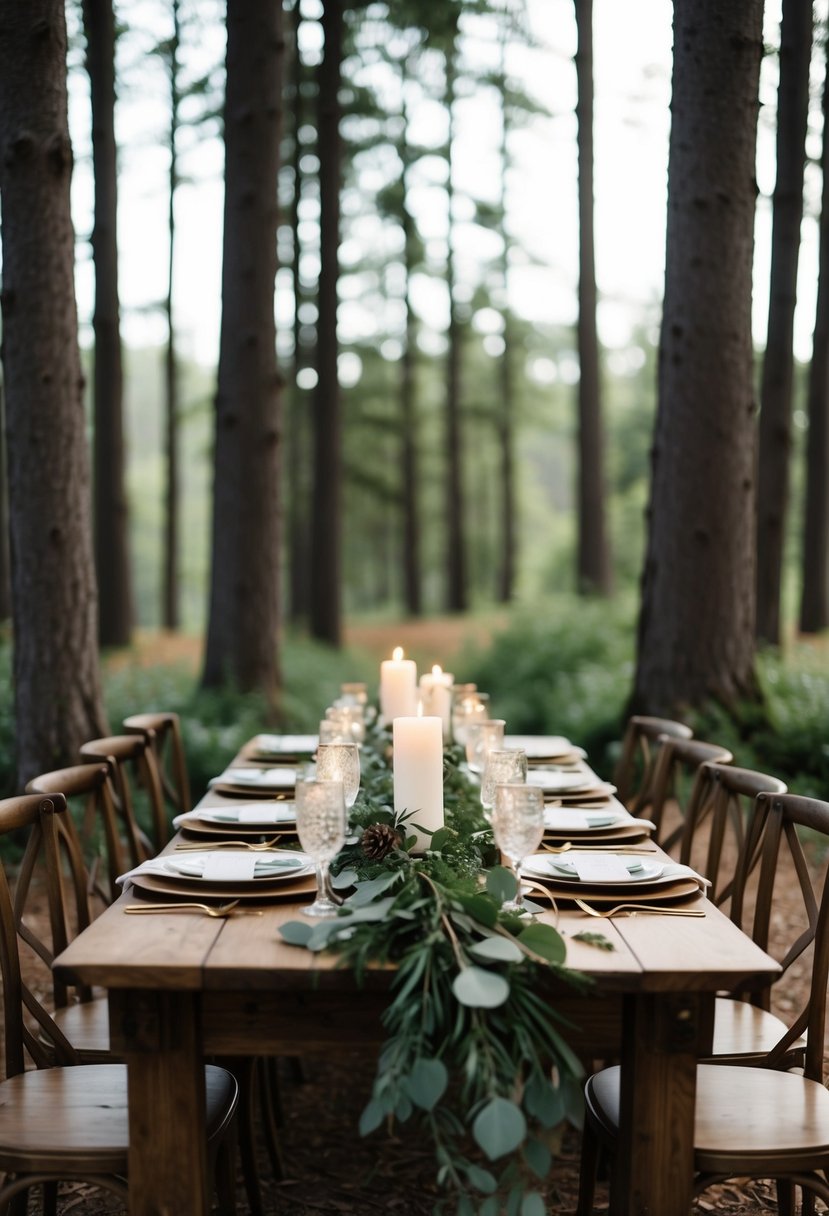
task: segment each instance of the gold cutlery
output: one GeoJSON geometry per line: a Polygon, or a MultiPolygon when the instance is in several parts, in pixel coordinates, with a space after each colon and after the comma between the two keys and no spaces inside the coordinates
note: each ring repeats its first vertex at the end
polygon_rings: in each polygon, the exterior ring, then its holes
{"type": "Polygon", "coordinates": [[[634,917],[637,913],[700,918],[706,915],[704,909],[692,909],[665,907],[666,906],[632,903],[621,903],[609,909],[597,909],[575,897],[573,902],[585,913],[596,918],[609,918],[621,914],[634,917]]]}
{"type": "Polygon", "coordinates": [[[244,910],[237,908],[240,902],[238,899],[219,905],[213,906],[195,902],[131,904],[122,910],[127,914],[142,914],[165,913],[184,911],[195,911],[214,918],[226,918],[234,914],[238,909],[239,914],[260,916],[264,913],[259,910],[244,910]]]}
{"type": "Polygon", "coordinates": [[[554,846],[542,842],[542,849],[548,852],[558,854],[564,853],[568,851],[573,847],[572,842],[568,841],[560,846],[554,846]]]}
{"type": "Polygon", "coordinates": [[[261,842],[250,842],[239,840],[206,841],[204,844],[187,842],[175,844],[175,851],[196,851],[201,852],[219,848],[228,848],[253,851],[268,851],[277,846],[278,842],[282,839],[282,835],[276,835],[268,840],[261,842]]]}

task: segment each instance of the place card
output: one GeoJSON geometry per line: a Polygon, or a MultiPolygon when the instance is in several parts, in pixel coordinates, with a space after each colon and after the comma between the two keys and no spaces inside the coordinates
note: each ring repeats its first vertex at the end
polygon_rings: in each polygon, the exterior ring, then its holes
{"type": "Polygon", "coordinates": [[[257,858],[254,852],[239,853],[221,852],[210,853],[206,858],[202,875],[204,880],[218,882],[253,881],[257,858]]]}
{"type": "Polygon", "coordinates": [[[631,877],[630,868],[625,859],[619,855],[609,854],[598,854],[594,855],[578,855],[571,858],[572,864],[580,880],[586,882],[628,882],[631,877]]]}

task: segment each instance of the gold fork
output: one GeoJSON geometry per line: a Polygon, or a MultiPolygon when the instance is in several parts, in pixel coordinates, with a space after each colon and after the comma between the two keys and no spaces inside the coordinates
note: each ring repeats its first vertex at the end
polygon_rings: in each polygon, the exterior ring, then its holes
{"type": "MultiPolygon", "coordinates": [[[[224,918],[230,916],[238,907],[240,902],[238,899],[220,905],[212,906],[196,902],[131,904],[122,910],[127,914],[140,914],[163,913],[186,911],[197,911],[213,918],[224,918]]],[[[256,915],[263,915],[260,911],[256,915]]]]}
{"type": "Polygon", "coordinates": [[[607,918],[620,914],[628,916],[634,916],[638,913],[700,918],[706,915],[704,909],[686,909],[665,907],[660,905],[653,905],[633,903],[625,903],[619,904],[609,909],[598,910],[578,898],[574,898],[575,903],[584,913],[597,918],[607,918]]]}
{"type": "Polygon", "coordinates": [[[175,851],[207,851],[217,848],[229,848],[254,851],[268,851],[275,847],[282,838],[281,835],[277,835],[266,841],[262,842],[252,842],[231,840],[211,841],[201,844],[188,842],[175,844],[175,851]]]}

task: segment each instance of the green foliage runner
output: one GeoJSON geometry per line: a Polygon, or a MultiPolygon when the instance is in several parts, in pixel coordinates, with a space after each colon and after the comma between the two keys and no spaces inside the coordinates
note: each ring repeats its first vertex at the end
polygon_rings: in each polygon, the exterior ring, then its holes
{"type": "MultiPolygon", "coordinates": [[[[516,893],[515,875],[498,864],[490,829],[482,815],[477,791],[462,774],[458,749],[447,748],[444,780],[445,826],[432,835],[428,852],[411,855],[413,813],[394,814],[389,736],[375,730],[362,749],[362,792],[352,812],[349,841],[332,866],[334,888],[350,892],[337,917],[318,923],[292,921],[281,928],[286,942],[314,951],[334,950],[361,982],[367,967],[391,962],[397,966],[383,1023],[387,1037],[380,1055],[371,1098],[361,1115],[360,1134],[367,1135],[386,1123],[419,1119],[434,1140],[438,1182],[449,1193],[434,1206],[436,1216],[453,1205],[458,1216],[544,1216],[546,1207],[541,1187],[551,1168],[555,1130],[565,1119],[577,1124],[581,1117],[580,1064],[557,1028],[560,1021],[544,988],[549,976],[583,990],[590,981],[565,966],[565,943],[555,927],[504,911],[502,904],[516,893]]],[[[527,903],[530,914],[542,910],[527,903]]]]}

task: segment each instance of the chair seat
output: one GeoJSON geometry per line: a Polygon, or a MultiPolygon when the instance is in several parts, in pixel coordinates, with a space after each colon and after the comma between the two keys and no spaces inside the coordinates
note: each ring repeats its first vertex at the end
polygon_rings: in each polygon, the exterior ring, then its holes
{"type": "MultiPolygon", "coordinates": [[[[702,1173],[725,1174],[744,1171],[747,1158],[754,1158],[771,1177],[778,1170],[790,1171],[800,1156],[810,1169],[829,1166],[829,1092],[821,1084],[793,1073],[735,1065],[703,1064],[698,1067],[695,1127],[695,1169],[702,1173]]],[[[620,1099],[620,1068],[615,1065],[592,1076],[586,1085],[588,1106],[611,1139],[618,1134],[620,1099]]]]}
{"type": "Polygon", "coordinates": [[[112,1062],[113,1058],[110,1047],[108,1004],[104,998],[72,1004],[54,1011],[52,1015],[53,1020],[78,1053],[83,1064],[112,1062]]]}
{"type": "MultiPolygon", "coordinates": [[[[786,1024],[774,1015],[746,1002],[718,996],[715,1003],[715,1014],[712,1057],[706,1062],[747,1064],[753,1062],[746,1057],[755,1057],[760,1064],[786,1032],[786,1024]]],[[[802,1037],[793,1042],[787,1053],[786,1059],[787,1063],[802,1062],[806,1044],[802,1037]]]]}
{"type": "MultiPolygon", "coordinates": [[[[19,1074],[0,1083],[0,1169],[7,1173],[48,1171],[64,1177],[103,1174],[125,1175],[127,1170],[128,1136],[127,1075],[124,1064],[96,1064],[42,1069],[19,1074]]],[[[209,1065],[206,1069],[206,1115],[208,1140],[222,1133],[233,1113],[237,1098],[237,1085],[231,1073],[209,1065]]]]}

